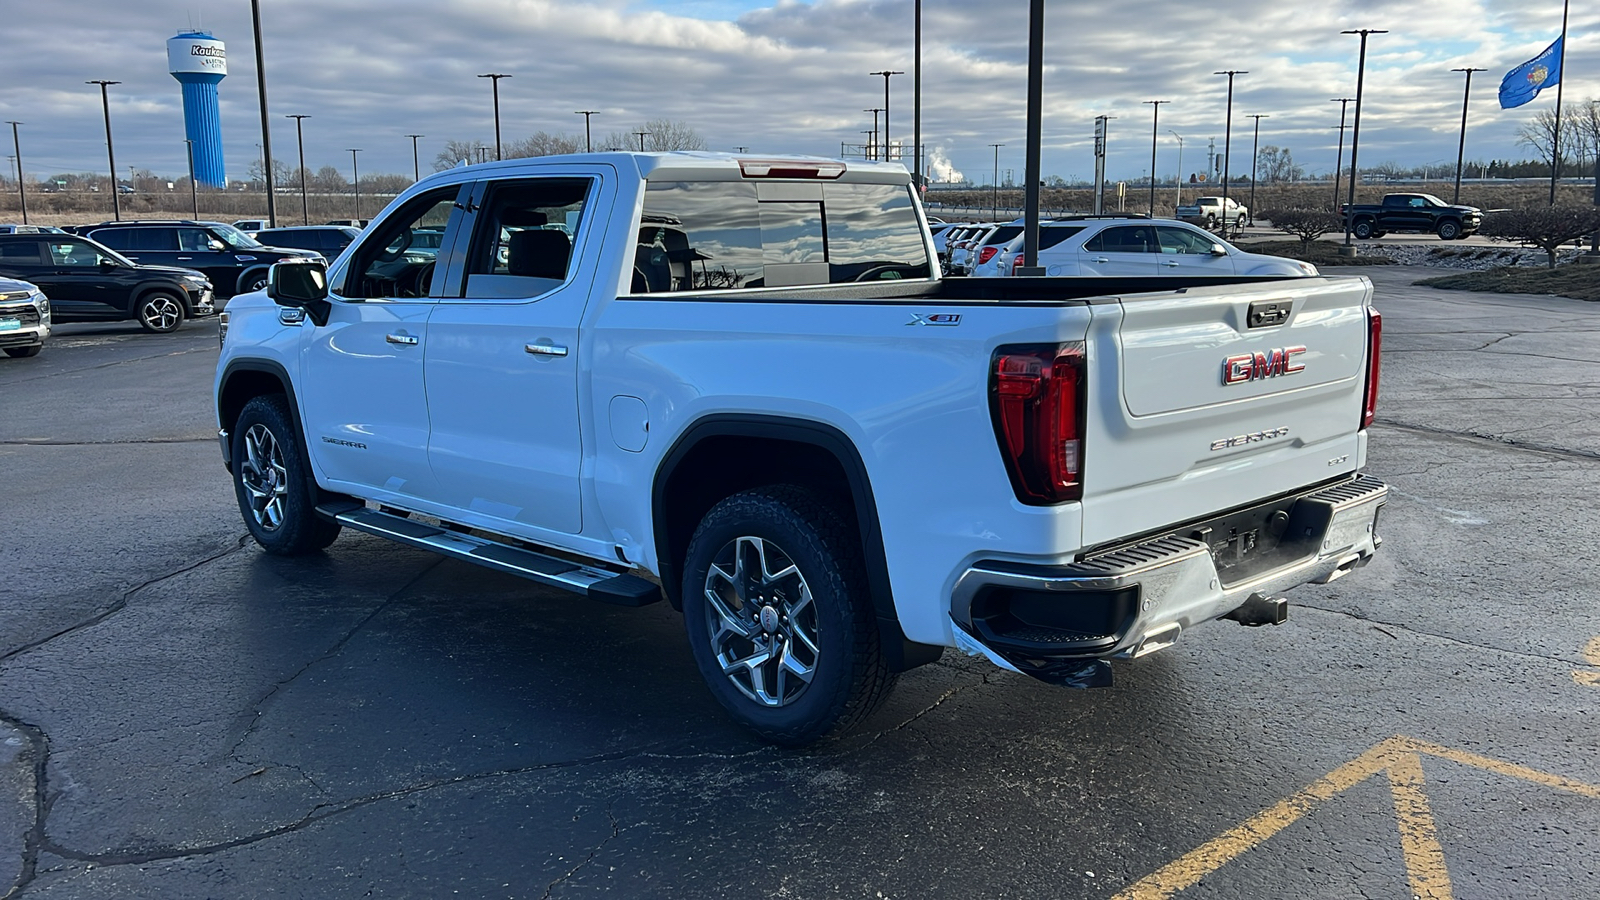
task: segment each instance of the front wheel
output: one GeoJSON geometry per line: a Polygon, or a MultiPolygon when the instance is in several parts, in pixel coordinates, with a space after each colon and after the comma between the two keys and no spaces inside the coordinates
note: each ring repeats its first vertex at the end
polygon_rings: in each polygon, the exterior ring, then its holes
{"type": "Polygon", "coordinates": [[[247,403],[237,420],[232,437],[232,467],[237,501],[250,534],[266,552],[276,555],[300,555],[325,548],[338,537],[340,525],[318,518],[315,512],[316,489],[296,439],[288,402],[281,394],[259,396],[247,403]]]}
{"type": "Polygon", "coordinates": [[[1237,217],[1235,224],[1237,229],[1241,230],[1245,228],[1247,224],[1247,218],[1244,214],[1237,217]]]}
{"type": "Polygon", "coordinates": [[[241,275],[237,283],[236,294],[250,293],[265,290],[268,285],[268,268],[259,268],[247,271],[241,275]]]}
{"type": "Polygon", "coordinates": [[[842,518],[813,493],[794,486],[770,486],[730,496],[711,509],[696,530],[686,554],[682,597],[685,622],[694,658],[713,695],[738,722],[771,742],[798,747],[860,722],[880,704],[895,680],[883,657],[858,540],[842,518]]]}
{"type": "Polygon", "coordinates": [[[165,291],[154,291],[143,296],[136,302],[135,317],[144,330],[154,333],[170,333],[176,331],[182,323],[184,316],[183,302],[173,294],[165,291]]]}
{"type": "Polygon", "coordinates": [[[1450,220],[1446,220],[1439,223],[1437,227],[1437,234],[1440,239],[1445,240],[1455,240],[1460,236],[1461,228],[1460,223],[1450,220]]]}
{"type": "Polygon", "coordinates": [[[42,344],[29,345],[30,346],[4,348],[4,353],[11,358],[29,358],[37,356],[42,350],[42,344]]]}

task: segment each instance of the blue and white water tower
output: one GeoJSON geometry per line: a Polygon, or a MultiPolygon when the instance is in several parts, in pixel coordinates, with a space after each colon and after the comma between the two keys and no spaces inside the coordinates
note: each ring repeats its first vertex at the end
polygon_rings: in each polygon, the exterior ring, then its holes
{"type": "Polygon", "coordinates": [[[225,188],[227,184],[221,132],[218,84],[227,75],[225,45],[211,34],[203,32],[186,32],[169,39],[167,46],[170,74],[181,83],[187,138],[192,141],[195,177],[198,183],[217,188],[225,188]]]}

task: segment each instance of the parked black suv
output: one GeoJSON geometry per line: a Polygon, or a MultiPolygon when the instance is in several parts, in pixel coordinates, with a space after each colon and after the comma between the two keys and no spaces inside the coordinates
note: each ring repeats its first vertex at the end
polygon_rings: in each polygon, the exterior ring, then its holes
{"type": "Polygon", "coordinates": [[[164,220],[107,222],[73,228],[75,233],[89,237],[139,263],[184,267],[204,272],[215,286],[217,295],[222,298],[265,288],[269,266],[288,258],[323,258],[319,252],[268,247],[227,224],[207,221],[164,220]]]}
{"type": "Polygon", "coordinates": [[[331,261],[362,233],[361,229],[349,226],[320,225],[316,226],[289,226],[260,230],[253,235],[259,242],[274,247],[300,249],[318,252],[331,261]]]}
{"type": "Polygon", "coordinates": [[[141,265],[88,238],[66,234],[0,235],[0,275],[36,284],[49,299],[52,318],[57,322],[135,319],[148,331],[164,333],[176,330],[185,318],[208,316],[214,311],[212,282],[200,271],[162,266],[141,265]]]}

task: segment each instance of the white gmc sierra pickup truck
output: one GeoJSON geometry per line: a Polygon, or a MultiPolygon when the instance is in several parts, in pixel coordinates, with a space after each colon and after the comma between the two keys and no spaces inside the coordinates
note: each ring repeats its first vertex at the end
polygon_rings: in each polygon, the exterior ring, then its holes
{"type": "Polygon", "coordinates": [[[714,696],[740,722],[772,741],[802,744],[859,721],[883,698],[897,674],[956,648],[1056,685],[1109,684],[1112,659],[1145,656],[1213,618],[1274,625],[1285,617],[1284,589],[1342,576],[1371,558],[1386,487],[1361,472],[1378,387],[1379,319],[1366,278],[1023,278],[939,281],[923,213],[901,166],[804,158],[756,159],[706,153],[602,153],[493,163],[442,171],[407,189],[333,264],[279,263],[266,292],[238,296],[227,306],[215,391],[221,445],[246,525],[268,553],[318,552],[348,527],[609,602],[638,606],[664,598],[682,611],[694,656],[714,696]]]}

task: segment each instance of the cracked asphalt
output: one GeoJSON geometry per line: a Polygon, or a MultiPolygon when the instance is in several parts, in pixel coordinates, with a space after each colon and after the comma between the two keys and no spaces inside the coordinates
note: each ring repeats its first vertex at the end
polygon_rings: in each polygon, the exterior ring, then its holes
{"type": "MultiPolygon", "coordinates": [[[[1409,286],[1420,270],[1371,268],[1385,322],[1383,386],[1369,469],[1393,485],[1379,558],[1349,579],[1293,591],[1288,625],[1254,630],[1219,622],[1144,660],[1116,665],[1116,686],[1086,693],[1050,687],[955,654],[903,677],[884,710],[858,732],[804,752],[772,749],[730,726],[701,684],[672,610],[605,607],[362,535],[346,534],[324,556],[270,559],[247,541],[214,443],[209,394],[216,350],[214,322],[157,337],[123,325],[65,325],[39,358],[0,362],[0,521],[7,577],[0,584],[0,898],[422,897],[1115,897],[1143,880],[1396,735],[1506,763],[1493,771],[1434,754],[1422,762],[1427,811],[1449,876],[1442,897],[1600,897],[1600,800],[1524,773],[1600,785],[1600,697],[1584,647],[1600,633],[1594,543],[1600,511],[1600,306],[1556,298],[1441,292],[1409,286]]],[[[1415,810],[1378,779],[1359,782],[1203,873],[1179,897],[1410,897],[1416,893],[1415,810]]]]}

